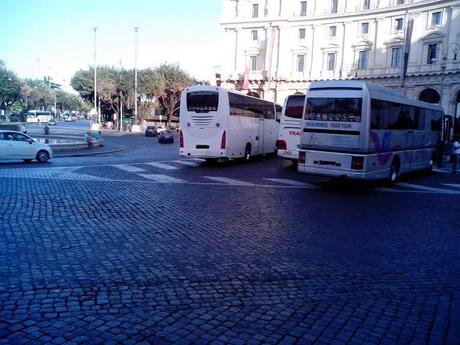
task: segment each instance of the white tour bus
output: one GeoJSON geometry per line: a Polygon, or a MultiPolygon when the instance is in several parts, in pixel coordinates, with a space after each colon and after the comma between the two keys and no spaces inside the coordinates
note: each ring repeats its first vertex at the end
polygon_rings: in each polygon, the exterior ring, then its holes
{"type": "Polygon", "coordinates": [[[26,114],[26,122],[31,123],[46,123],[53,119],[51,112],[47,111],[29,110],[26,114]]]}
{"type": "Polygon", "coordinates": [[[228,90],[219,87],[202,85],[187,87],[182,93],[180,105],[180,155],[187,157],[198,157],[211,161],[221,158],[233,159],[242,158],[249,160],[252,156],[276,152],[276,143],[279,125],[276,119],[277,113],[282,111],[280,105],[254,97],[248,96],[236,91],[228,90]]]}
{"type": "Polygon", "coordinates": [[[359,81],[326,81],[313,83],[310,87],[305,103],[299,155],[298,172],[335,177],[345,177],[355,179],[388,179],[393,183],[400,174],[412,171],[432,168],[436,157],[436,150],[440,141],[443,111],[440,106],[410,99],[399,91],[359,81]]]}
{"type": "Polygon", "coordinates": [[[305,99],[305,94],[295,94],[287,97],[285,100],[281,116],[279,132],[277,144],[278,156],[290,160],[297,164],[298,156],[298,148],[300,143],[301,127],[302,117],[305,99]]]}

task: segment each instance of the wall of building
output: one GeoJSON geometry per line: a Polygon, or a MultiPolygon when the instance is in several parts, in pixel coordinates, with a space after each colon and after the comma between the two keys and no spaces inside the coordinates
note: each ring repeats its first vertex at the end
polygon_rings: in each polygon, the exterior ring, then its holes
{"type": "Polygon", "coordinates": [[[399,87],[400,67],[391,67],[392,48],[403,47],[407,23],[413,19],[413,27],[405,88],[406,95],[417,99],[421,91],[429,87],[437,91],[441,99],[441,103],[448,113],[455,114],[460,83],[460,0],[370,0],[368,9],[364,0],[337,0],[337,13],[331,13],[331,0],[307,0],[306,13],[301,13],[302,5],[300,0],[223,0],[223,11],[222,24],[225,46],[228,53],[222,67],[222,78],[226,87],[240,89],[246,68],[251,68],[251,56],[257,56],[257,65],[249,72],[250,88],[265,98],[281,102],[288,95],[298,91],[305,92],[312,81],[330,79],[364,79],[392,87],[399,87]],[[437,44],[436,58],[431,63],[427,63],[429,44],[437,44]],[[359,51],[367,51],[367,68],[358,68],[359,51]],[[327,69],[328,54],[335,54],[335,67],[331,70],[327,69]],[[440,23],[432,26],[433,14],[440,12],[440,23]],[[303,54],[304,68],[298,72],[298,59],[303,54]],[[253,7],[258,4],[258,18],[253,18],[253,7]],[[362,33],[362,23],[368,23],[368,33],[362,33]],[[305,39],[299,39],[299,29],[305,30],[305,39]],[[331,26],[335,26],[335,36],[330,36],[331,26]],[[253,30],[257,30],[257,40],[252,40],[253,30]],[[402,27],[397,29],[397,20],[402,20],[402,27]]]}

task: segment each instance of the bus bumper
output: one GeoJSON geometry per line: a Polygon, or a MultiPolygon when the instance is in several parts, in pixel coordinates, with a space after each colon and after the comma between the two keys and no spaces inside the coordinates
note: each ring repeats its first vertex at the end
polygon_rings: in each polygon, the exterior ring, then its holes
{"type": "Polygon", "coordinates": [[[208,159],[219,158],[223,158],[227,157],[227,153],[226,150],[216,150],[198,149],[190,150],[180,149],[180,155],[183,157],[191,157],[208,159]]]}
{"type": "Polygon", "coordinates": [[[298,160],[298,150],[278,150],[278,154],[277,152],[278,157],[279,157],[290,160],[298,160]]]}

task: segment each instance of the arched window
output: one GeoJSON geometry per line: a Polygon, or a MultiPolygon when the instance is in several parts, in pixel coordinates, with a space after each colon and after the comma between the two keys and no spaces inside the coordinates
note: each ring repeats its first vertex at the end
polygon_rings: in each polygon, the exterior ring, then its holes
{"type": "Polygon", "coordinates": [[[435,90],[430,88],[427,88],[422,91],[419,96],[419,100],[424,101],[430,103],[440,103],[440,97],[439,93],[435,90]]]}

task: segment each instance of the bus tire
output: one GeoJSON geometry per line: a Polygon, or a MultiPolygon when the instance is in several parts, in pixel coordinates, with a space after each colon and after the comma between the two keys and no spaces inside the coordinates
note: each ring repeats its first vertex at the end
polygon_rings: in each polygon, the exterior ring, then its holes
{"type": "Polygon", "coordinates": [[[396,182],[398,180],[400,171],[400,164],[399,157],[395,157],[392,162],[390,168],[390,170],[388,180],[389,183],[392,184],[396,182]]]}
{"type": "Polygon", "coordinates": [[[429,168],[428,166],[427,171],[431,173],[432,172],[433,172],[434,167],[437,161],[437,157],[436,153],[433,153],[431,158],[429,162],[429,168]]]}
{"type": "Polygon", "coordinates": [[[36,158],[39,163],[46,163],[49,159],[49,153],[47,151],[43,150],[42,150],[38,152],[36,158]]]}
{"type": "Polygon", "coordinates": [[[246,161],[250,161],[252,157],[251,150],[251,144],[248,143],[246,146],[244,156],[244,160],[246,161]]]}

